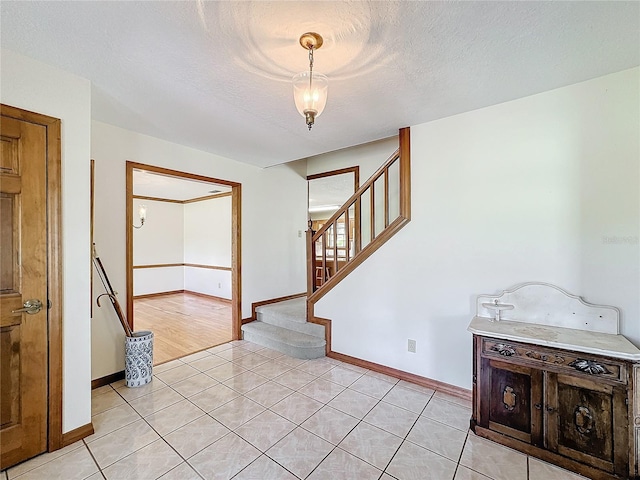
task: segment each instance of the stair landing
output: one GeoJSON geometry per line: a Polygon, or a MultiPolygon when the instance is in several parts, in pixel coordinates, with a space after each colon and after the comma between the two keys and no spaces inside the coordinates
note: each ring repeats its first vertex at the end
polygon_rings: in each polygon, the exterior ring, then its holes
{"type": "Polygon", "coordinates": [[[246,324],[242,326],[243,338],[250,341],[300,359],[313,359],[325,356],[325,330],[323,326],[306,322],[306,296],[263,306],[256,308],[257,320],[246,324]]]}

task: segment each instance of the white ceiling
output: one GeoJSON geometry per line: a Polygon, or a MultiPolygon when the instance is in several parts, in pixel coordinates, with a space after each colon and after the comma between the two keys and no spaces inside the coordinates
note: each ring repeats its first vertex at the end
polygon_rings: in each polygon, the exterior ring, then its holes
{"type": "Polygon", "coordinates": [[[133,191],[134,195],[174,200],[186,200],[213,195],[219,193],[226,193],[231,191],[231,187],[223,185],[192,180],[184,178],[164,175],[142,170],[134,169],[133,176],[133,191]]]}
{"type": "Polygon", "coordinates": [[[383,1],[303,2],[231,1],[54,1],[34,2],[1,0],[1,46],[30,56],[92,80],[92,114],[94,119],[260,166],[269,166],[395,135],[398,129],[548,90],[640,65],[640,3],[612,1],[474,1],[383,1]],[[315,55],[315,70],[327,74],[330,80],[328,106],[310,133],[294,106],[290,77],[308,67],[307,53],[298,45],[298,37],[307,30],[321,33],[326,43],[315,55]]]}

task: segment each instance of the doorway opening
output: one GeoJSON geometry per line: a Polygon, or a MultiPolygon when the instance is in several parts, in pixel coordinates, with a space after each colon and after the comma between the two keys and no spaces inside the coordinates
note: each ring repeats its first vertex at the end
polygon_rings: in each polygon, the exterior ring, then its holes
{"type": "MultiPolygon", "coordinates": [[[[359,188],[359,166],[354,166],[320,173],[307,176],[308,184],[308,224],[312,234],[318,231],[359,188]]],[[[329,255],[323,259],[320,253],[322,249],[320,245],[316,245],[316,257],[314,261],[314,276],[315,288],[319,287],[335,273],[334,254],[339,267],[343,266],[353,253],[354,226],[358,220],[359,213],[354,205],[348,212],[349,219],[341,218],[337,223],[336,231],[331,227],[326,236],[328,247],[336,247],[328,249],[329,255]],[[345,231],[346,225],[349,225],[349,236],[345,231]]]]}
{"type": "Polygon", "coordinates": [[[154,363],[158,364],[240,338],[241,315],[240,214],[241,184],[235,182],[131,162],[126,163],[127,224],[127,318],[132,329],[154,331],[154,363]]]}

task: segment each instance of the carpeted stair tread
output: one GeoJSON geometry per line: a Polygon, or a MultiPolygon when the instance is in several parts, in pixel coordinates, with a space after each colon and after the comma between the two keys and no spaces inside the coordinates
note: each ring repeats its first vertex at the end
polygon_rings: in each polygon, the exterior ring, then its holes
{"type": "Polygon", "coordinates": [[[262,306],[256,308],[256,312],[264,316],[271,316],[285,318],[288,320],[302,323],[306,323],[306,297],[300,297],[294,299],[262,306]]]}
{"type": "Polygon", "coordinates": [[[266,347],[274,349],[294,357],[304,359],[320,358],[325,355],[325,348],[326,342],[324,338],[305,334],[259,321],[253,321],[242,326],[243,338],[266,347]]]}

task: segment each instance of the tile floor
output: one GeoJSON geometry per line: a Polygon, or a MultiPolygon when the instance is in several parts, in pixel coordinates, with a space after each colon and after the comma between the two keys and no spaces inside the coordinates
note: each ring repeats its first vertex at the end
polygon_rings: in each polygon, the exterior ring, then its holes
{"type": "Polygon", "coordinates": [[[245,341],[235,341],[155,367],[155,381],[142,388],[127,388],[121,381],[93,390],[92,412],[95,434],[61,450],[37,457],[1,473],[0,480],[86,479],[239,480],[427,480],[576,480],[584,478],[478,437],[468,430],[471,403],[433,390],[330,359],[302,361],[245,341]]]}

